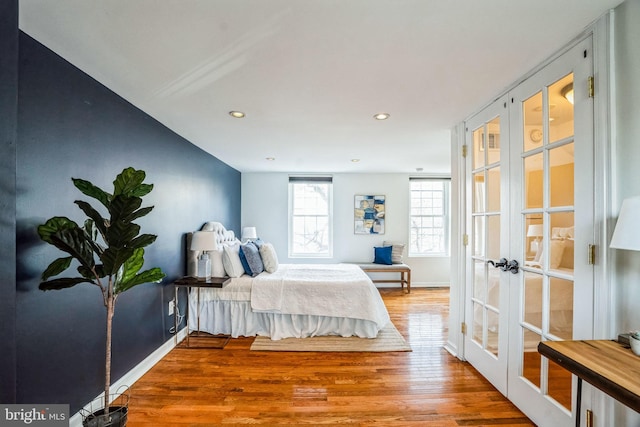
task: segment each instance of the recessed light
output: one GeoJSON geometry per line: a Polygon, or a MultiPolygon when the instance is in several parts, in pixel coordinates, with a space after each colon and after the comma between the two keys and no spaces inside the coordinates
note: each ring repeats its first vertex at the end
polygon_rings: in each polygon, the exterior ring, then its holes
{"type": "Polygon", "coordinates": [[[389,118],[390,116],[390,114],[388,113],[378,113],[373,116],[376,120],[385,120],[389,118]]]}
{"type": "Polygon", "coordinates": [[[266,157],[265,159],[268,161],[274,161],[275,159],[275,157],[266,157]]]}
{"type": "Polygon", "coordinates": [[[233,110],[235,111],[230,111],[229,114],[230,115],[235,118],[244,118],[246,114],[240,111],[237,111],[233,110]]]}
{"type": "Polygon", "coordinates": [[[423,170],[423,168],[421,167],[417,167],[416,170],[416,172],[422,172],[423,170]]]}
{"type": "Polygon", "coordinates": [[[356,163],[360,161],[360,159],[351,159],[351,162],[356,163]]]}

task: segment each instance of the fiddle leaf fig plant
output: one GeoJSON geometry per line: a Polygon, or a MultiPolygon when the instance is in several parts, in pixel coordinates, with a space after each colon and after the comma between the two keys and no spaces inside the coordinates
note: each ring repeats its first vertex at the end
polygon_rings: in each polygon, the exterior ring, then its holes
{"type": "Polygon", "coordinates": [[[106,343],[104,405],[104,417],[109,418],[112,326],[115,303],[120,294],[140,284],[159,282],[166,276],[158,267],[140,271],[144,263],[144,248],[156,241],[157,235],[140,233],[140,226],[132,222],[151,213],[153,206],[141,207],[143,197],[152,191],[153,185],[144,183],[146,175],[144,171],[129,167],[124,169],[113,182],[114,188],[112,193],[108,193],[86,180],[72,178],[74,186],[85,195],[97,200],[108,213],[105,217],[89,203],[77,199],[75,203],[87,217],[82,226],[66,217],[54,216],[38,227],[38,233],[41,239],[64,252],[66,256],[55,259],[42,274],[39,288],[44,291],[65,289],[81,283],[92,284],[100,289],[107,313],[106,322],[106,343]],[[52,278],[68,270],[74,260],[78,263],[77,272],[80,276],[52,278]]]}

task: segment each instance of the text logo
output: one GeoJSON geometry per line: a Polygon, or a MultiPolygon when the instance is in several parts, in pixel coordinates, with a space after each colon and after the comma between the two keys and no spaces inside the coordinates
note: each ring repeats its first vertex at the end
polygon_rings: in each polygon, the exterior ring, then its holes
{"type": "Polygon", "coordinates": [[[61,404],[44,405],[22,404],[0,404],[0,427],[30,426],[43,427],[68,427],[69,423],[69,405],[61,404]]]}

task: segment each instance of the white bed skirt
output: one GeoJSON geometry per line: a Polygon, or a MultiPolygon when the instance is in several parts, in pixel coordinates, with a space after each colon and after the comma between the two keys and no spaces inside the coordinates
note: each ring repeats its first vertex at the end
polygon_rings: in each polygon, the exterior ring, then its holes
{"type": "MultiPolygon", "coordinates": [[[[267,336],[274,340],[290,337],[302,338],[321,335],[355,336],[366,338],[376,338],[379,329],[375,322],[367,320],[309,315],[296,315],[272,313],[253,312],[249,301],[200,300],[199,330],[212,334],[224,334],[236,338],[242,336],[267,336]]],[[[196,298],[189,298],[189,331],[198,330],[198,315],[196,298]]]]}

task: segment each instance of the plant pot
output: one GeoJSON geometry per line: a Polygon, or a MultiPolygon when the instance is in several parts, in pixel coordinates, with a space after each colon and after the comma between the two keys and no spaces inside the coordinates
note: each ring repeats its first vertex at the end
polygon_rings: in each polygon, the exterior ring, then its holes
{"type": "Polygon", "coordinates": [[[83,419],[83,427],[126,427],[128,411],[128,407],[118,406],[110,406],[108,418],[104,414],[104,409],[102,409],[90,414],[83,419]]]}
{"type": "Polygon", "coordinates": [[[130,397],[130,389],[126,386],[121,386],[115,394],[110,394],[109,416],[105,416],[104,403],[104,397],[98,397],[90,404],[88,409],[82,409],[80,412],[83,418],[83,427],[122,427],[126,426],[128,415],[128,408],[130,397]]]}

